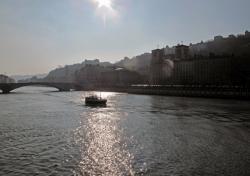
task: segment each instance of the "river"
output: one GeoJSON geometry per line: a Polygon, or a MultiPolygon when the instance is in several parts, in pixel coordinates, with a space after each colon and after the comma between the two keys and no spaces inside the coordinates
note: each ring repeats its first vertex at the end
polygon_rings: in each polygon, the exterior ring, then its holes
{"type": "Polygon", "coordinates": [[[106,108],[92,108],[84,106],[83,97],[89,94],[88,92],[58,92],[54,89],[37,87],[18,88],[14,93],[6,95],[0,95],[0,175],[56,175],[60,176],[77,175],[105,175],[109,176],[128,175],[168,175],[172,176],[215,175],[235,175],[246,176],[250,174],[250,102],[245,101],[192,98],[149,96],[105,92],[101,95],[109,100],[106,108]]]}

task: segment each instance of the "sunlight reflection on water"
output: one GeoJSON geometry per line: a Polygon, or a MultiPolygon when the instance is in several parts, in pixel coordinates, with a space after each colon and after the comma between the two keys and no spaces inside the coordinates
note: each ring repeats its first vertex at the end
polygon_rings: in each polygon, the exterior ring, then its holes
{"type": "Polygon", "coordinates": [[[82,174],[86,175],[122,175],[126,174],[134,175],[132,167],[133,156],[127,149],[126,143],[123,142],[122,135],[123,131],[119,126],[119,122],[120,118],[119,114],[115,114],[114,112],[108,112],[105,110],[94,110],[86,114],[82,114],[83,117],[89,116],[86,118],[82,118],[81,126],[76,130],[75,135],[75,140],[77,144],[81,146],[81,160],[79,164],[82,174]]]}

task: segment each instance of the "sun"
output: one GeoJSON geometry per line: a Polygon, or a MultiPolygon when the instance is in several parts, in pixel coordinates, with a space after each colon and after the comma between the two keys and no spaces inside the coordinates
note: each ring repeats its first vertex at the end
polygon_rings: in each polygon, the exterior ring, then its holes
{"type": "Polygon", "coordinates": [[[89,0],[95,5],[96,9],[96,15],[102,17],[104,25],[105,26],[106,26],[106,22],[111,19],[113,20],[118,18],[118,11],[114,8],[116,7],[115,4],[115,0],[89,0]]]}
{"type": "Polygon", "coordinates": [[[112,9],[112,0],[95,0],[98,4],[98,8],[107,7],[105,8],[112,9]]]}

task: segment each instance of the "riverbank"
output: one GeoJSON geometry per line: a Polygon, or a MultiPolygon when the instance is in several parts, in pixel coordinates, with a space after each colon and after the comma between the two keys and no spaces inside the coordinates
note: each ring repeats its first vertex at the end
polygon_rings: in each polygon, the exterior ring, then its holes
{"type": "Polygon", "coordinates": [[[127,87],[114,87],[100,88],[96,90],[101,91],[105,91],[120,92],[133,94],[154,95],[168,96],[189,97],[195,97],[212,98],[233,99],[237,99],[250,100],[250,89],[247,87],[233,86],[235,87],[223,86],[219,87],[207,86],[129,86],[127,87]]]}

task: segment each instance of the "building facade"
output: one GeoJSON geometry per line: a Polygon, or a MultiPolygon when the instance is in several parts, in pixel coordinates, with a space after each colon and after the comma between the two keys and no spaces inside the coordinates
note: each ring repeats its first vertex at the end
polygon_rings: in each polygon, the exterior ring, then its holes
{"type": "MultiPolygon", "coordinates": [[[[241,86],[250,85],[250,60],[247,56],[245,57],[221,55],[212,55],[212,54],[208,57],[198,56],[194,57],[190,56],[189,47],[184,45],[179,45],[175,47],[175,51],[174,56],[170,55],[165,55],[163,49],[152,50],[151,71],[151,84],[158,85],[172,85],[170,84],[179,85],[206,85],[221,86],[228,85],[237,86],[237,85],[241,86]]],[[[216,38],[216,40],[220,40],[222,38],[216,38]]]]}
{"type": "Polygon", "coordinates": [[[155,49],[157,50],[152,50],[152,54],[150,70],[150,84],[163,84],[164,80],[163,72],[164,58],[164,50],[162,49],[155,49]]]}
{"type": "Polygon", "coordinates": [[[183,60],[184,59],[188,59],[189,57],[189,46],[183,45],[177,45],[175,48],[175,53],[176,59],[182,59],[183,60]]]}
{"type": "Polygon", "coordinates": [[[201,59],[183,60],[179,60],[174,62],[173,82],[174,84],[185,85],[229,85],[233,84],[232,76],[233,72],[233,65],[232,58],[214,58],[210,59],[201,59]]]}
{"type": "Polygon", "coordinates": [[[5,75],[2,75],[1,73],[0,78],[0,83],[15,83],[15,80],[5,75]]]}

